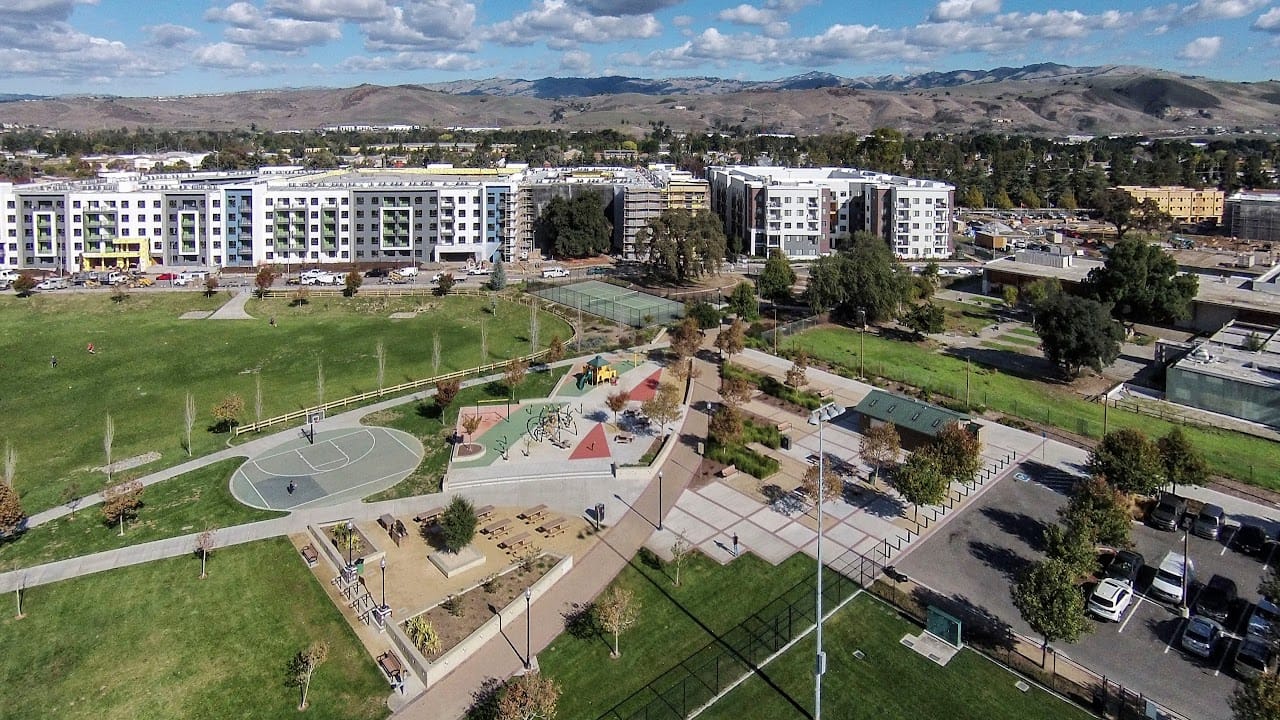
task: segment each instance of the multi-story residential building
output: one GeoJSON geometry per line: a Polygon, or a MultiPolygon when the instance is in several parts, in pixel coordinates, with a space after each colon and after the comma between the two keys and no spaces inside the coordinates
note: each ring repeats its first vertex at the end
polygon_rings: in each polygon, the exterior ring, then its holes
{"type": "Polygon", "coordinates": [[[1224,220],[1227,234],[1235,238],[1268,242],[1280,242],[1280,191],[1255,190],[1238,192],[1226,199],[1224,207],[1224,220]]]}
{"type": "Polygon", "coordinates": [[[869,232],[885,239],[899,258],[939,258],[952,254],[948,227],[954,202],[954,186],[941,182],[908,178],[854,169],[836,168],[792,168],[720,166],[708,168],[711,208],[724,220],[726,235],[738,241],[743,251],[751,255],[766,255],[776,248],[792,258],[814,258],[834,251],[837,241],[857,231],[869,232]]]}
{"type": "Polygon", "coordinates": [[[1120,186],[1116,188],[1124,192],[1138,202],[1148,199],[1153,199],[1163,212],[1168,213],[1175,222],[1185,224],[1218,223],[1223,218],[1224,200],[1224,192],[1216,189],[1199,189],[1176,186],[1147,187],[1141,186],[1120,186]]]}

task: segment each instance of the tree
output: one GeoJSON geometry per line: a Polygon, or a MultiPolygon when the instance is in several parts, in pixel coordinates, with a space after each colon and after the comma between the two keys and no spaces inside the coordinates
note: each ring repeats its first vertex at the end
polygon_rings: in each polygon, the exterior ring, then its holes
{"type": "Polygon", "coordinates": [[[446,551],[455,553],[470,544],[474,537],[478,521],[473,504],[465,498],[460,496],[454,496],[442,514],[439,521],[442,533],[442,537],[446,551]]]}
{"type": "Polygon", "coordinates": [[[432,357],[433,375],[438,375],[441,362],[441,345],[439,333],[438,332],[433,332],[432,341],[432,357]]]}
{"type": "Polygon", "coordinates": [[[124,534],[126,519],[134,519],[137,515],[137,511],[142,503],[143,486],[140,480],[134,479],[108,487],[102,493],[102,506],[101,510],[106,524],[111,525],[120,524],[120,535],[124,534]]]}
{"type": "Polygon", "coordinates": [[[1022,300],[1035,312],[1047,300],[1062,293],[1060,281],[1055,278],[1041,278],[1027,285],[1022,293],[1022,300]]]}
{"type": "Polygon", "coordinates": [[[1106,433],[1088,458],[1090,473],[1104,477],[1111,486],[1124,493],[1148,495],[1157,490],[1163,483],[1159,451],[1147,436],[1139,430],[1126,428],[1106,433]]]}
{"type": "Polygon", "coordinates": [[[1032,564],[1021,576],[1012,589],[1013,603],[1032,630],[1042,637],[1042,667],[1044,667],[1049,643],[1059,640],[1074,642],[1083,634],[1091,630],[1085,611],[1084,597],[1075,584],[1076,576],[1072,569],[1060,561],[1049,559],[1032,564]]]}
{"type": "Polygon", "coordinates": [[[270,265],[264,265],[259,268],[254,278],[255,292],[258,298],[262,299],[271,287],[277,276],[270,265]]]}
{"type": "Polygon", "coordinates": [[[555,681],[536,672],[527,672],[508,681],[497,706],[497,720],[552,720],[555,716],[561,691],[559,686],[555,681]]]}
{"type": "Polygon", "coordinates": [[[1145,198],[1137,204],[1132,213],[1132,221],[1134,226],[1147,231],[1166,230],[1173,224],[1173,218],[1167,211],[1163,210],[1154,198],[1145,198]]]}
{"type": "Polygon", "coordinates": [[[1065,294],[1059,294],[1048,298],[1037,306],[1033,324],[1040,338],[1046,358],[1056,366],[1067,379],[1074,379],[1085,366],[1098,372],[1113,363],[1119,355],[1123,331],[1110,314],[1109,307],[1096,301],[1065,294]]]}
{"type": "Polygon", "coordinates": [[[959,422],[954,421],[944,425],[935,438],[932,445],[942,473],[947,478],[965,484],[973,482],[973,478],[981,467],[981,456],[982,446],[977,434],[959,422]]]}
{"type": "Polygon", "coordinates": [[[1124,190],[1112,189],[1103,193],[1098,199],[1097,203],[1099,211],[1103,220],[1115,226],[1118,240],[1123,240],[1124,236],[1133,225],[1133,212],[1137,205],[1135,199],[1124,190]]]}
{"type": "Polygon", "coordinates": [[[436,281],[436,291],[439,296],[447,295],[455,284],[455,279],[452,273],[447,272],[440,274],[436,281]]]}
{"type": "Polygon", "coordinates": [[[546,357],[547,361],[553,363],[563,359],[565,352],[564,344],[558,334],[553,334],[548,343],[547,353],[546,357]]]}
{"type": "Polygon", "coordinates": [[[440,380],[435,384],[436,392],[434,398],[434,402],[440,410],[442,418],[444,412],[453,402],[460,390],[460,380],[456,379],[440,380]]]}
{"type": "Polygon", "coordinates": [[[363,277],[357,269],[353,268],[346,273],[344,280],[344,295],[348,297],[352,297],[356,295],[363,283],[363,277]]]}
{"type": "Polygon", "coordinates": [[[226,396],[211,409],[215,424],[216,431],[226,431],[238,424],[238,417],[243,411],[244,402],[240,395],[233,393],[226,396]]]}
{"type": "Polygon", "coordinates": [[[606,399],[606,405],[613,414],[615,426],[617,423],[617,414],[622,411],[630,400],[630,392],[625,390],[620,391],[609,394],[606,399]]]}
{"type": "Polygon", "coordinates": [[[600,196],[593,192],[587,192],[570,199],[555,196],[546,206],[537,222],[535,231],[541,246],[550,248],[557,258],[580,258],[594,256],[608,251],[611,243],[612,229],[600,196]]]}
{"type": "Polygon", "coordinates": [[[462,428],[467,438],[469,445],[472,436],[479,427],[482,418],[477,414],[472,414],[464,417],[461,422],[462,428]]]}
{"type": "Polygon", "coordinates": [[[326,641],[316,641],[305,649],[298,652],[288,663],[286,671],[286,681],[287,685],[301,688],[301,697],[298,710],[305,710],[307,706],[307,696],[312,678],[317,668],[327,660],[329,652],[329,647],[326,641]]]}
{"type": "Polygon", "coordinates": [[[21,528],[27,516],[22,506],[19,494],[14,487],[10,478],[6,477],[0,481],[0,538],[12,536],[21,528]]]}
{"type": "Polygon", "coordinates": [[[1005,305],[1010,311],[1017,307],[1019,296],[1019,291],[1016,285],[1008,284],[1003,286],[1002,291],[1002,298],[1005,305]]]}
{"type": "Polygon", "coordinates": [[[859,310],[864,311],[868,322],[875,323],[896,317],[901,304],[907,299],[909,285],[908,274],[900,265],[888,245],[883,239],[869,233],[856,232],[847,246],[835,255],[820,258],[810,266],[809,284],[806,293],[807,303],[816,311],[831,309],[837,318],[848,320],[857,319],[859,310]]]}
{"type": "Polygon", "coordinates": [[[616,658],[620,657],[619,642],[619,637],[621,633],[638,621],[640,606],[632,591],[619,587],[614,587],[602,596],[595,606],[598,620],[602,629],[613,635],[614,639],[611,657],[616,658]]]}
{"type": "Polygon", "coordinates": [[[896,470],[893,476],[893,486],[905,500],[913,505],[916,518],[918,523],[918,510],[921,505],[934,505],[939,503],[945,498],[950,479],[943,474],[942,465],[935,452],[930,448],[924,448],[911,454],[905,463],[896,470]]]}
{"type": "Polygon", "coordinates": [[[1079,578],[1087,575],[1097,562],[1096,546],[1093,541],[1088,527],[1069,524],[1055,524],[1047,527],[1044,532],[1045,556],[1060,562],[1069,568],[1074,576],[1079,578]]]}
{"type": "Polygon", "coordinates": [[[519,386],[523,383],[527,376],[528,366],[527,362],[519,358],[514,358],[507,363],[504,372],[504,382],[507,386],[509,390],[510,396],[514,399],[519,386]]]}
{"type": "Polygon", "coordinates": [[[1120,240],[1111,249],[1104,266],[1092,269],[1081,288],[1084,295],[1104,303],[1110,303],[1112,312],[1116,317],[1138,319],[1147,322],[1167,322],[1189,318],[1191,302],[1198,292],[1198,279],[1194,273],[1179,274],[1176,260],[1160,247],[1137,238],[1120,240]]]}
{"type": "Polygon", "coordinates": [[[1098,544],[1113,547],[1128,547],[1132,520],[1127,498],[1098,475],[1076,482],[1068,504],[1059,509],[1059,516],[1068,528],[1075,528],[1084,532],[1088,538],[1090,547],[1098,544]]]}
{"type": "Polygon", "coordinates": [[[680,574],[682,566],[688,558],[693,549],[691,543],[682,535],[678,535],[670,550],[672,558],[672,565],[675,570],[673,581],[674,586],[680,586],[680,574]]]}
{"type": "Polygon", "coordinates": [[[911,329],[920,337],[930,334],[943,332],[945,320],[945,310],[931,302],[924,302],[913,306],[907,313],[903,321],[905,325],[911,329]]]}
{"type": "Polygon", "coordinates": [[[108,481],[112,480],[113,464],[112,460],[115,431],[115,426],[112,416],[108,413],[106,416],[103,439],[103,447],[105,455],[105,464],[104,468],[108,481]]]}
{"type": "Polygon", "coordinates": [[[494,291],[502,291],[506,286],[508,281],[505,267],[505,263],[501,254],[499,253],[494,260],[488,284],[489,288],[494,291]]]}
{"type": "Polygon", "coordinates": [[[667,424],[679,417],[682,403],[682,394],[679,387],[671,383],[664,382],[658,388],[653,398],[642,403],[642,412],[662,428],[665,436],[667,424]]]}
{"type": "Polygon", "coordinates": [[[1273,673],[1263,673],[1238,684],[1229,701],[1234,720],[1274,720],[1280,716],[1280,677],[1273,673]]]}
{"type": "Polygon", "coordinates": [[[716,410],[709,420],[708,427],[708,434],[711,439],[722,444],[734,444],[740,439],[744,428],[744,421],[738,409],[734,405],[725,404],[716,410]]]}
{"type": "Polygon", "coordinates": [[[698,326],[703,329],[708,329],[718,327],[721,323],[722,319],[720,311],[712,304],[703,300],[697,300],[697,301],[686,303],[685,314],[686,318],[692,318],[697,321],[698,326]]]}
{"type": "Polygon", "coordinates": [[[761,296],[775,303],[786,303],[792,300],[792,290],[797,280],[796,274],[785,254],[778,248],[774,248],[770,252],[762,270],[759,280],[759,291],[761,296]]]}
{"type": "Polygon", "coordinates": [[[693,317],[684,317],[670,333],[670,347],[677,357],[682,359],[693,356],[701,345],[704,334],[693,317]]]}
{"type": "Polygon", "coordinates": [[[800,388],[808,383],[807,376],[807,370],[809,363],[808,355],[806,351],[802,350],[797,353],[793,360],[793,365],[787,370],[785,378],[785,383],[790,386],[796,388],[800,388]]]}
{"type": "Polygon", "coordinates": [[[193,452],[192,445],[192,433],[197,414],[196,406],[194,396],[189,392],[185,395],[184,416],[185,445],[190,458],[193,452]]]}
{"type": "Polygon", "coordinates": [[[200,579],[204,579],[207,577],[206,568],[207,559],[214,548],[216,544],[216,531],[213,529],[208,529],[197,536],[195,543],[195,551],[201,560],[201,568],[200,579]]]}
{"type": "Polygon", "coordinates": [[[1274,602],[1280,598],[1280,568],[1270,567],[1266,572],[1258,587],[1258,593],[1265,598],[1274,602]]]}
{"type": "Polygon", "coordinates": [[[1172,484],[1175,494],[1179,485],[1202,485],[1208,480],[1209,468],[1203,455],[1176,425],[1164,436],[1158,439],[1156,443],[1165,480],[1172,484]]]}
{"type": "Polygon", "coordinates": [[[729,326],[719,332],[715,341],[715,346],[725,357],[726,362],[730,360],[734,354],[740,353],[744,349],[746,329],[745,325],[740,318],[735,318],[729,326]]]}
{"type": "Polygon", "coordinates": [[[741,319],[754,320],[759,319],[758,302],[754,286],[748,282],[742,282],[735,286],[730,295],[728,303],[730,310],[741,319]]]}
{"type": "Polygon", "coordinates": [[[22,272],[12,282],[11,286],[18,297],[29,297],[38,283],[34,275],[29,272],[22,272]]]}
{"type": "MultiPolygon", "coordinates": [[[[839,475],[832,470],[830,458],[823,458],[823,477],[821,498],[823,502],[829,502],[841,496],[843,489],[843,482],[839,475]]],[[[819,485],[818,480],[819,471],[817,465],[812,465],[806,471],[801,482],[801,487],[807,492],[810,497],[818,498],[819,485]]]]}
{"type": "Polygon", "coordinates": [[[878,474],[887,466],[897,462],[901,452],[900,437],[893,422],[879,425],[875,425],[868,429],[863,435],[860,447],[860,457],[873,467],[873,485],[878,479],[878,474]]]}
{"type": "Polygon", "coordinates": [[[219,280],[217,276],[209,275],[205,278],[204,285],[205,290],[204,293],[207,297],[211,297],[216,293],[219,286],[219,280]]]}
{"type": "Polygon", "coordinates": [[[379,339],[376,344],[375,349],[375,355],[377,370],[377,386],[380,391],[383,387],[385,378],[386,358],[386,349],[383,341],[379,339]]]}
{"type": "Polygon", "coordinates": [[[683,283],[698,279],[705,274],[718,274],[721,261],[726,257],[727,244],[721,220],[711,212],[673,208],[665,210],[636,233],[636,246],[643,249],[650,274],[661,281],[683,283]]]}
{"type": "Polygon", "coordinates": [[[753,392],[753,387],[749,381],[744,378],[736,377],[724,377],[721,381],[718,393],[725,404],[735,408],[748,400],[753,392]]]}

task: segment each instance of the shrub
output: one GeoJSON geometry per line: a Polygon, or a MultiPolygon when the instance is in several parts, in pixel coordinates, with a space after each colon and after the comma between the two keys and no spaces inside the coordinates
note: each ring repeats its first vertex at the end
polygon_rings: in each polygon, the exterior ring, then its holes
{"type": "Polygon", "coordinates": [[[440,526],[446,551],[455,553],[470,544],[474,537],[478,521],[476,515],[473,504],[468,500],[460,496],[455,496],[440,518],[440,526]]]}
{"type": "Polygon", "coordinates": [[[778,461],[770,457],[763,456],[749,448],[739,445],[725,445],[712,442],[707,450],[707,457],[727,465],[733,465],[739,470],[759,479],[765,479],[780,470],[778,461]]]}

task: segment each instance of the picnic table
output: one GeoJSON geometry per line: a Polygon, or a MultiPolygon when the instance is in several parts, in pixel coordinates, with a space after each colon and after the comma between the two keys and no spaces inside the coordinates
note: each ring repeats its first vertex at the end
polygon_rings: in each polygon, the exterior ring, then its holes
{"type": "Polygon", "coordinates": [[[397,682],[401,681],[404,668],[398,657],[390,649],[377,657],[377,662],[379,666],[387,676],[397,682]]]}
{"type": "Polygon", "coordinates": [[[541,520],[547,516],[549,510],[548,506],[544,504],[527,509],[519,516],[529,522],[535,522],[541,520]]]}
{"type": "Polygon", "coordinates": [[[529,532],[524,532],[504,540],[498,543],[499,547],[510,552],[513,552],[528,546],[532,538],[529,532]]]}
{"type": "Polygon", "coordinates": [[[493,505],[485,505],[476,510],[476,516],[479,521],[483,521],[488,519],[493,515],[495,508],[493,505]]]}
{"type": "Polygon", "coordinates": [[[495,537],[500,537],[509,533],[514,523],[511,519],[504,518],[498,520],[483,528],[481,533],[495,537]]]}
{"type": "Polygon", "coordinates": [[[437,521],[444,511],[444,507],[435,507],[421,513],[413,518],[415,522],[427,524],[433,523],[437,521]]]}
{"type": "Polygon", "coordinates": [[[564,531],[568,523],[565,517],[555,517],[544,522],[544,523],[536,529],[547,537],[552,537],[564,531]]]}
{"type": "Polygon", "coordinates": [[[393,516],[389,514],[382,514],[378,520],[378,524],[390,533],[394,533],[395,524],[395,520],[393,516]]]}

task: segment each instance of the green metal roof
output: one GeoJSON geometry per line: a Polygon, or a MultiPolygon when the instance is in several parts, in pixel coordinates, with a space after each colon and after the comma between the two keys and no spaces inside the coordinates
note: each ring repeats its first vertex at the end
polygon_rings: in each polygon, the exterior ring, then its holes
{"type": "Polygon", "coordinates": [[[591,360],[587,362],[587,366],[595,368],[606,366],[609,364],[602,356],[598,355],[591,360]]]}
{"type": "Polygon", "coordinates": [[[905,428],[934,438],[944,426],[952,422],[958,422],[964,425],[969,421],[968,416],[908,397],[897,395],[880,390],[873,390],[855,407],[856,411],[876,420],[893,423],[900,428],[905,428]]]}

